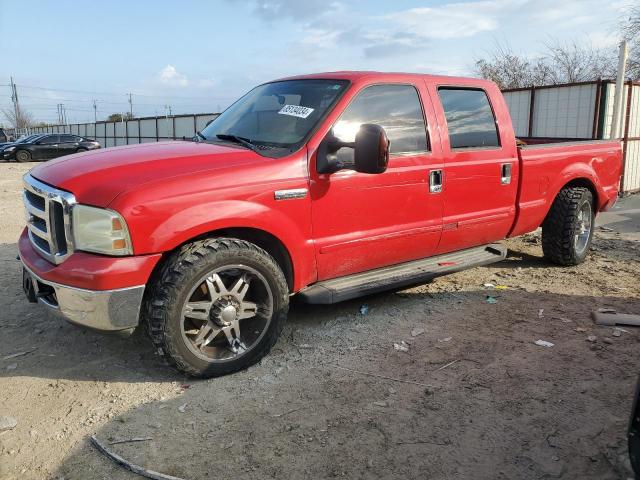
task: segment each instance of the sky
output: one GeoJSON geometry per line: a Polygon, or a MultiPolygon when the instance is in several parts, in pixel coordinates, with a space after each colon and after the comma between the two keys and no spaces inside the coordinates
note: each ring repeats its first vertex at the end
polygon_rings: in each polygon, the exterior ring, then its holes
{"type": "Polygon", "coordinates": [[[431,0],[305,0],[129,1],[113,0],[106,2],[0,0],[0,109],[11,108],[10,76],[15,81],[21,106],[39,121],[57,122],[57,104],[64,103],[69,123],[93,121],[95,99],[98,121],[113,113],[129,111],[128,93],[131,97],[135,116],[165,115],[170,105],[172,113],[218,112],[257,84],[290,75],[340,70],[377,70],[459,75],[472,75],[475,60],[487,56],[496,43],[509,44],[517,53],[534,57],[544,49],[544,42],[554,41],[586,43],[614,51],[619,40],[617,30],[624,10],[634,0],[497,0],[463,1],[431,0]]]}

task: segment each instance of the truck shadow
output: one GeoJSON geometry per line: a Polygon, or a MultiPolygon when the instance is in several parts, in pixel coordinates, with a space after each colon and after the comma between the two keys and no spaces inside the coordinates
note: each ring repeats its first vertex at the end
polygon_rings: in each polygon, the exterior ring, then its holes
{"type": "MultiPolygon", "coordinates": [[[[293,307],[291,322],[273,352],[259,364],[241,373],[204,382],[189,382],[190,387],[168,400],[145,402],[101,423],[95,434],[103,443],[136,437],[151,438],[144,442],[119,444],[108,447],[137,465],[184,478],[206,478],[211,472],[222,471],[230,478],[395,478],[494,478],[497,470],[505,478],[557,478],[610,479],[628,477],[624,436],[637,370],[628,365],[638,365],[640,332],[628,327],[621,337],[611,337],[611,327],[594,326],[589,317],[590,310],[604,305],[628,312],[640,311],[639,297],[597,297],[511,291],[502,294],[495,305],[484,302],[486,290],[438,293],[411,290],[396,294],[384,294],[336,306],[293,307]],[[404,341],[410,346],[408,352],[397,351],[392,345],[404,341]],[[550,349],[533,344],[539,338],[555,343],[550,349]],[[413,337],[410,332],[420,326],[425,332],[413,337]],[[359,313],[360,304],[368,304],[368,314],[359,313]],[[591,333],[599,338],[592,343],[585,340],[591,333]]],[[[89,426],[75,435],[72,444],[83,438],[67,455],[52,477],[81,478],[85,471],[102,478],[132,478],[88,444],[88,435],[95,430],[89,426]]],[[[84,413],[76,409],[71,413],[82,420],[84,413]]]]}

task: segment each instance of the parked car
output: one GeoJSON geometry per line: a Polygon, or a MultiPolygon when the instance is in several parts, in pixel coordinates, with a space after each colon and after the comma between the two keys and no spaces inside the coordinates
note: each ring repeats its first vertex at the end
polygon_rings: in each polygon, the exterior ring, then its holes
{"type": "Polygon", "coordinates": [[[545,258],[559,265],[579,265],[589,253],[596,213],[609,209],[616,202],[621,171],[621,142],[593,141],[517,146],[507,106],[499,88],[490,81],[429,75],[339,72],[289,78],[264,84],[248,92],[190,141],[164,142],[107,149],[93,154],[90,163],[81,156],[36,166],[24,179],[28,223],[19,240],[25,292],[31,302],[37,301],[74,323],[109,332],[145,326],[156,348],[174,366],[192,376],[205,377],[226,374],[254,364],[269,351],[282,331],[292,293],[311,304],[329,304],[389,289],[421,284],[441,275],[505,259],[506,247],[495,242],[542,228],[542,247],[545,258]]]}
{"type": "Polygon", "coordinates": [[[34,160],[47,160],[66,155],[100,148],[99,142],[88,138],[70,134],[45,134],[22,142],[7,146],[2,151],[2,155],[5,160],[16,160],[19,162],[28,162],[34,160]]]}
{"type": "Polygon", "coordinates": [[[4,142],[0,143],[0,152],[4,151],[4,149],[10,146],[17,144],[28,142],[34,140],[39,137],[43,136],[45,134],[34,134],[26,136],[25,136],[17,140],[9,142],[4,142]]]}

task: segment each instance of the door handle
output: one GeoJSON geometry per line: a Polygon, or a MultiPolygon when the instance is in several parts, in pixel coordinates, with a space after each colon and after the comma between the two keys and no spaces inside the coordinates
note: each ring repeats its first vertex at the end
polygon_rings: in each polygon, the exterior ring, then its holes
{"type": "Polygon", "coordinates": [[[503,185],[507,185],[511,183],[512,167],[511,163],[503,163],[501,166],[501,184],[503,185]]]}
{"type": "Polygon", "coordinates": [[[440,193],[443,188],[443,177],[444,175],[442,169],[436,170],[431,170],[429,174],[429,189],[431,193],[440,193]]]}

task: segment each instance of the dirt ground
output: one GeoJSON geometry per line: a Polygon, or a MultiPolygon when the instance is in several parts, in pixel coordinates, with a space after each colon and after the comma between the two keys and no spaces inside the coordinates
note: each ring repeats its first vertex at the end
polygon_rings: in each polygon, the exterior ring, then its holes
{"type": "Polygon", "coordinates": [[[246,372],[207,381],[193,381],[163,366],[142,333],[125,338],[88,332],[48,316],[39,306],[28,304],[21,290],[21,267],[16,258],[16,240],[24,220],[20,197],[20,178],[30,165],[0,164],[0,415],[16,418],[17,427],[0,433],[0,479],[124,479],[140,478],[109,461],[88,442],[92,433],[105,443],[142,436],[150,440],[109,446],[129,461],[153,470],[186,478],[272,478],[585,479],[617,479],[630,477],[625,434],[640,357],[640,331],[594,326],[589,313],[599,307],[612,307],[623,313],[640,313],[640,201],[629,198],[602,219],[612,231],[598,229],[591,254],[585,264],[570,268],[557,268],[543,261],[537,234],[506,242],[511,252],[504,262],[442,278],[428,285],[330,306],[307,306],[294,303],[284,334],[270,355],[246,372]],[[554,343],[552,348],[535,345],[537,339],[554,343]],[[503,285],[508,289],[485,288],[484,283],[503,285]],[[404,341],[408,352],[393,348],[404,341]],[[488,294],[498,302],[487,303],[488,294]]]}

